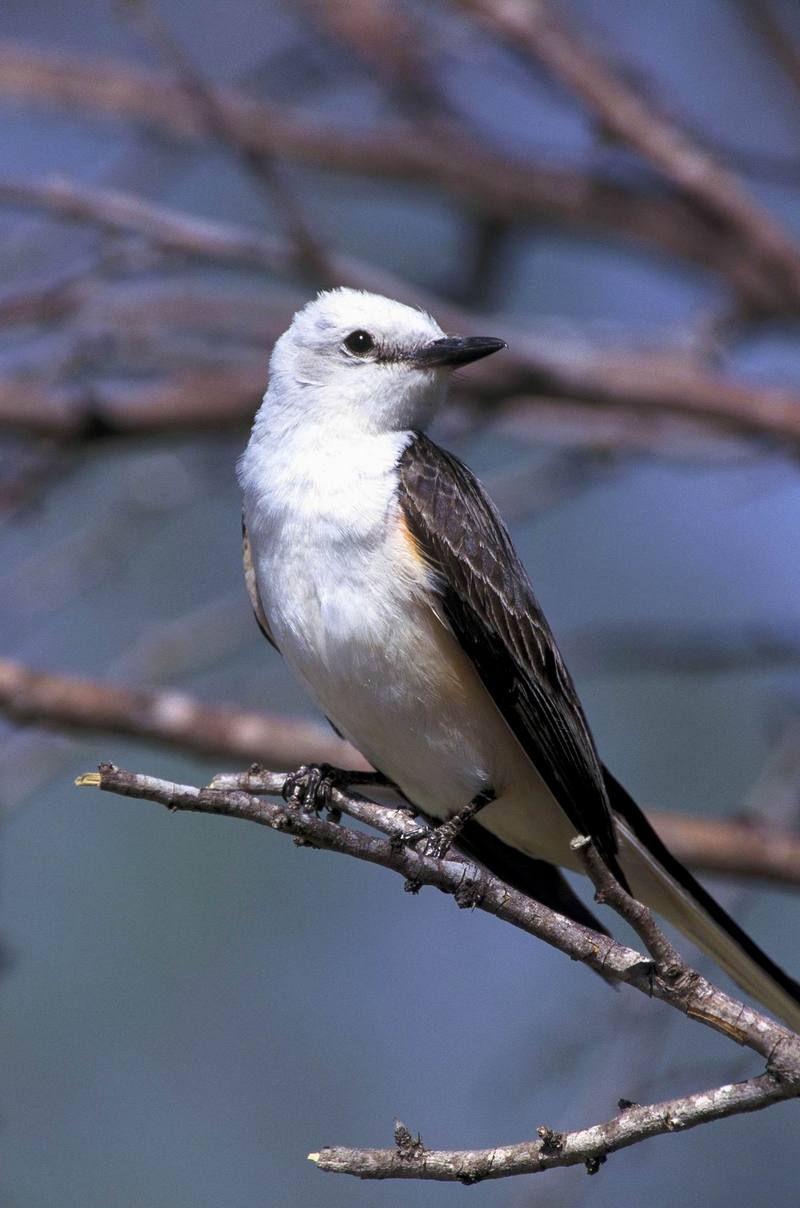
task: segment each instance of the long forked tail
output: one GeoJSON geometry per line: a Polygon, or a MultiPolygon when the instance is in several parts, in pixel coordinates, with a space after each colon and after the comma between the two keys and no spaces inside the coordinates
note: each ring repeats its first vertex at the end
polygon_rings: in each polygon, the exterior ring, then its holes
{"type": "Polygon", "coordinates": [[[618,819],[619,861],[635,897],[649,906],[675,926],[723,969],[744,990],[796,1031],[800,1032],[800,985],[769,958],[667,849],[632,798],[605,767],[604,772],[610,803],[618,819]]]}

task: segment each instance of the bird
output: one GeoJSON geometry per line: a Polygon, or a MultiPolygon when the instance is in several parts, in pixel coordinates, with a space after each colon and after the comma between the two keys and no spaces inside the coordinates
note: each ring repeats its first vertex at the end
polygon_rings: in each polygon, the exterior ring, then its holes
{"type": "Polygon", "coordinates": [[[636,803],[601,761],[574,684],[502,518],[476,475],[424,432],[444,403],[453,371],[507,348],[501,338],[448,335],[425,310],[351,287],[321,292],[298,311],[271,351],[267,389],[236,471],[242,491],[245,581],[258,624],[331,723],[443,838],[438,855],[454,846],[527,895],[584,925],[607,933],[561,872],[584,871],[571,844],[576,835],[588,836],[616,880],[713,958],[737,984],[794,1029],[800,1031],[800,984],[775,964],[666,848],[636,803]]]}

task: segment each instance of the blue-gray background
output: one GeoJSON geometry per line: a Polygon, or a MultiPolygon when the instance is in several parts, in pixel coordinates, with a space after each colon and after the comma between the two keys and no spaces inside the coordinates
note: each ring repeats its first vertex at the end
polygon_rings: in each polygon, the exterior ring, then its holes
{"type": "MultiPolygon", "coordinates": [[[[757,1063],[701,1028],[626,991],[616,994],[564,957],[479,914],[462,913],[431,890],[410,898],[387,872],[305,850],[243,823],[180,815],[71,788],[73,777],[102,759],[197,783],[219,768],[118,739],[7,730],[0,760],[5,832],[3,935],[13,962],[3,981],[2,1202],[12,1208],[411,1205],[755,1205],[796,1199],[797,1103],[639,1146],[612,1158],[591,1181],[581,1169],[477,1187],[363,1183],[318,1173],[305,1156],[325,1143],[388,1144],[396,1114],[433,1146],[479,1146],[531,1137],[539,1124],[571,1128],[613,1115],[618,1097],[661,1099],[755,1071],[757,1063]]],[[[723,439],[601,460],[590,472],[531,427],[526,435],[441,429],[490,483],[508,466],[529,470],[533,497],[542,474],[568,483],[541,507],[518,499],[513,531],[575,674],[604,758],[642,801],[670,808],[724,814],[741,808],[763,770],[774,728],[798,688],[796,669],[752,666],[721,672],[606,668],[585,657],[587,631],[598,624],[702,624],[723,637],[756,626],[792,627],[800,608],[798,466],[783,454],[723,439]]],[[[246,433],[222,437],[120,442],[81,453],[41,501],[0,528],[3,651],[45,669],[187,688],[201,697],[311,716],[311,708],[252,625],[241,587],[234,464],[246,433]],[[187,650],[180,641],[186,626],[203,639],[187,650]]],[[[568,9],[592,41],[713,140],[789,158],[800,156],[800,107],[733,0],[614,0],[601,6],[573,0],[568,9]]],[[[682,345],[723,300],[723,286],[705,274],[599,238],[591,241],[541,228],[515,231],[484,309],[530,328],[620,344],[682,345]]],[[[229,157],[158,141],[127,126],[4,104],[0,126],[0,173],[34,179],[58,171],[83,181],[137,190],[195,213],[272,226],[260,195],[229,157]]],[[[380,88],[287,2],[165,0],[160,11],[209,77],[303,104],[314,115],[367,124],[386,113],[380,88]]],[[[565,162],[607,168],[621,153],[599,142],[579,106],[437,6],[418,10],[437,38],[437,73],[456,104],[502,145],[565,162]]],[[[468,236],[455,208],[430,193],[304,171],[291,173],[314,227],[334,246],[361,254],[434,291],[447,288],[468,236]]],[[[46,46],[154,60],[111,3],[5,0],[0,33],[46,46]]],[[[71,265],[95,236],[39,218],[1,215],[6,281],[71,265]]],[[[720,896],[785,965],[800,971],[800,898],[785,892],[718,884],[720,896]]],[[[758,331],[732,348],[725,363],[741,378],[797,385],[800,374],[798,331],[785,326],[758,331]]],[[[799,188],[749,180],[750,188],[800,237],[799,188]]],[[[36,362],[34,350],[4,334],[0,354],[7,365],[36,362]]],[[[252,287],[285,299],[291,290],[260,279],[252,287]]],[[[798,12],[786,2],[783,17],[800,38],[798,12]]]]}

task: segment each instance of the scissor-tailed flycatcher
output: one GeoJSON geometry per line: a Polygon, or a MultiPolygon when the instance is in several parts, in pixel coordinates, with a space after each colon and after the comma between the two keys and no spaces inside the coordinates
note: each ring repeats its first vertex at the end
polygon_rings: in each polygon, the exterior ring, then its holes
{"type": "Polygon", "coordinates": [[[504,348],[500,339],[448,337],[428,314],[382,297],[343,288],[322,294],[298,313],[272,352],[269,386],[238,470],[244,494],[245,562],[248,589],[260,625],[338,730],[424,814],[440,823],[473,807],[455,842],[521,891],[583,923],[598,926],[556,867],[579,868],[569,842],[578,833],[590,835],[609,866],[638,899],[653,907],[708,953],[746,990],[797,1029],[800,1025],[800,986],[769,959],[665,848],[633,801],[600,762],[574,686],[499,514],[472,472],[421,432],[445,396],[450,370],[504,348]]]}

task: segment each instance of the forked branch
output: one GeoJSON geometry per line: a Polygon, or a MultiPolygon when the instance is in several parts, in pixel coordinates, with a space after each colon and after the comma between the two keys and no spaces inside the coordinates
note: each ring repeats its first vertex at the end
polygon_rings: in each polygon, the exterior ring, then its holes
{"type": "Polygon", "coordinates": [[[219,776],[206,788],[181,785],[102,764],[98,772],[79,777],[77,784],[163,804],[171,809],[220,814],[249,820],[293,836],[297,844],[353,856],[399,873],[412,893],[429,884],[453,896],[459,906],[482,909],[539,938],[603,975],[627,984],[748,1047],[766,1061],[766,1071],[750,1079],[649,1106],[621,1105],[620,1114],[589,1129],[560,1134],[543,1125],[535,1140],[489,1150],[431,1151],[398,1124],[394,1148],[383,1150],[326,1148],[309,1156],[321,1169],[368,1178],[414,1178],[470,1182],[582,1163],[594,1174],[609,1153],[651,1137],[761,1108],[800,1095],[800,1036],[724,993],[686,963],[663,936],[647,909],[621,891],[586,838],[576,839],[576,847],[602,898],[637,928],[649,949],[649,957],[555,913],[460,857],[436,859],[405,840],[419,826],[404,809],[391,809],[335,787],[329,792],[330,817],[324,818],[294,798],[270,802],[266,796],[282,797],[289,777],[255,768],[244,774],[219,776]],[[344,813],[378,834],[341,824],[344,813]]]}

